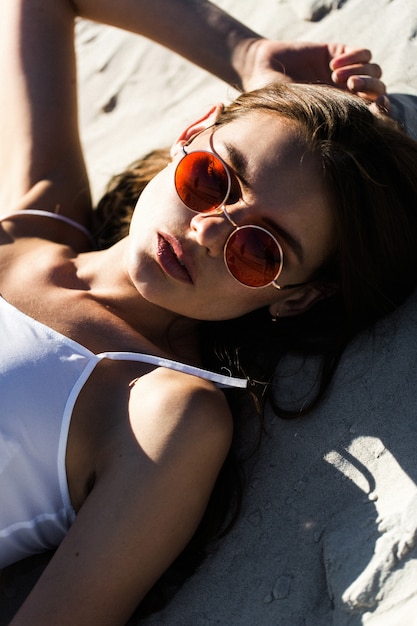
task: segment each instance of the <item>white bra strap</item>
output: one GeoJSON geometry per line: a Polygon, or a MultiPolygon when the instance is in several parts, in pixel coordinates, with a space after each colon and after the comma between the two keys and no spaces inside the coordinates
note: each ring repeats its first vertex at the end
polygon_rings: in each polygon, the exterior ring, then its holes
{"type": "Polygon", "coordinates": [[[84,226],[77,222],[63,215],[46,211],[34,209],[24,209],[24,210],[12,212],[0,217],[0,222],[8,219],[22,216],[27,215],[32,215],[51,218],[65,223],[77,229],[84,234],[96,248],[97,244],[90,232],[84,226]]]}
{"type": "Polygon", "coordinates": [[[113,360],[126,360],[142,362],[157,366],[182,372],[212,381],[222,387],[226,387],[247,388],[247,380],[243,378],[237,378],[220,374],[194,366],[175,361],[169,359],[148,354],[124,352],[106,352],[95,355],[100,359],[105,358],[113,360]]]}

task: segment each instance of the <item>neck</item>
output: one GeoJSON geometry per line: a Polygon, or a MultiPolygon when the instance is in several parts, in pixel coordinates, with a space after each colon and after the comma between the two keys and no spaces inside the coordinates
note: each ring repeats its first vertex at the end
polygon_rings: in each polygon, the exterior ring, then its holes
{"type": "Polygon", "coordinates": [[[137,290],[130,279],[124,261],[126,257],[126,238],[107,250],[85,253],[78,256],[75,264],[78,281],[88,293],[89,297],[107,310],[111,314],[126,324],[137,333],[165,352],[174,353],[195,353],[197,321],[177,314],[153,304],[144,298],[137,290]]]}

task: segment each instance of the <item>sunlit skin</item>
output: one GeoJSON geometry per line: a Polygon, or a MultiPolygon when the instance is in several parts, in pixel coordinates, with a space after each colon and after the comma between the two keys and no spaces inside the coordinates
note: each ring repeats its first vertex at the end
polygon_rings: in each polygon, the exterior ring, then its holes
{"type": "MultiPolygon", "coordinates": [[[[218,128],[206,130],[192,141],[188,150],[214,150],[227,163],[232,173],[232,190],[227,203],[227,211],[238,225],[255,224],[265,227],[279,240],[284,252],[284,268],[278,282],[282,285],[306,281],[326,258],[332,249],[334,238],[334,227],[331,211],[319,174],[319,165],[309,156],[303,154],[305,150],[298,138],[298,131],[295,126],[273,115],[258,112],[218,128]],[[281,232],[282,228],[301,243],[302,260],[281,232]],[[245,165],[236,162],[235,153],[245,165]]],[[[174,146],[173,162],[150,183],[138,202],[130,233],[128,264],[128,271],[138,291],[145,299],[182,315],[202,319],[224,319],[238,316],[257,308],[277,302],[281,303],[300,294],[303,288],[288,292],[279,292],[272,286],[254,289],[241,285],[230,276],[223,259],[224,244],[233,227],[222,214],[203,215],[194,213],[184,206],[176,193],[173,180],[175,167],[181,157],[181,142],[174,146]],[[177,241],[190,277],[189,281],[176,279],[163,270],[158,261],[158,232],[177,241]]]]}

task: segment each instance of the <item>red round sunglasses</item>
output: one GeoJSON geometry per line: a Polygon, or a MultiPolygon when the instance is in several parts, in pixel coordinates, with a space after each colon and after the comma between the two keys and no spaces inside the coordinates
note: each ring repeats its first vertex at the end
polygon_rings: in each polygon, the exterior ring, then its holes
{"type": "Polygon", "coordinates": [[[183,146],[183,155],[176,168],[174,176],[175,187],[178,195],[185,206],[193,212],[208,215],[216,212],[223,214],[234,228],[224,244],[224,262],[229,272],[235,280],[248,287],[259,288],[271,285],[280,290],[293,288],[306,284],[302,283],[280,287],[276,282],[283,269],[283,250],[277,239],[265,228],[255,225],[238,226],[227,212],[225,205],[231,189],[231,176],[227,165],[220,157],[211,151],[199,150],[188,152],[183,146]]]}

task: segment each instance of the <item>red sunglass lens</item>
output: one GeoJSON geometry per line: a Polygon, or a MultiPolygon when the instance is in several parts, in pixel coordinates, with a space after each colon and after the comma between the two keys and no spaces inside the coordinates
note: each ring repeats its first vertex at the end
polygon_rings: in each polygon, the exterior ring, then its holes
{"type": "Polygon", "coordinates": [[[183,203],[189,208],[194,211],[203,213],[210,212],[222,205],[227,195],[229,188],[229,181],[226,170],[222,162],[214,155],[210,153],[196,151],[185,155],[178,165],[175,174],[175,186],[178,194],[183,203]]]}
{"type": "Polygon", "coordinates": [[[225,250],[225,260],[228,268],[233,277],[246,286],[261,287],[269,284],[276,279],[282,269],[282,258],[281,251],[273,237],[267,232],[255,226],[243,226],[232,233],[227,242],[225,250]]]}

